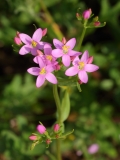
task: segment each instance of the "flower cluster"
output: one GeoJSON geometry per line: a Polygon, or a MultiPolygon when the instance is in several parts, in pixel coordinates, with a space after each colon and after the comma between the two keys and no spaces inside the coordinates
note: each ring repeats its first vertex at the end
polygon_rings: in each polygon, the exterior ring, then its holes
{"type": "MultiPolygon", "coordinates": [[[[90,58],[87,50],[83,54],[80,52],[73,50],[76,44],[76,39],[74,38],[69,39],[71,40],[65,41],[67,40],[63,37],[62,41],[61,41],[57,39],[53,39],[54,49],[52,49],[52,45],[50,43],[41,41],[42,37],[46,35],[47,31],[47,29],[41,30],[43,29],[39,28],[33,33],[32,39],[29,35],[22,33],[18,33],[17,31],[17,38],[16,36],[14,40],[17,45],[22,46],[19,51],[19,54],[24,55],[30,53],[34,56],[33,61],[39,65],[39,67],[32,67],[27,70],[28,72],[29,73],[35,76],[37,76],[36,85],[37,87],[41,87],[44,83],[46,80],[53,84],[55,84],[59,83],[58,80],[55,75],[59,70],[62,70],[66,76],[73,77],[73,76],[77,77],[75,82],[80,81],[82,82],[80,83],[87,83],[88,79],[87,72],[92,72],[97,71],[99,67],[95,65],[92,64],[91,57],[90,58]],[[78,56],[82,55],[81,58],[78,56]]],[[[89,12],[85,12],[84,14],[83,12],[83,16],[87,17],[91,16],[89,12]]]]}
{"type": "Polygon", "coordinates": [[[34,142],[33,143],[31,147],[32,150],[34,148],[36,144],[40,143],[44,143],[43,142],[47,144],[47,147],[49,147],[49,144],[52,143],[52,140],[57,139],[63,139],[67,137],[65,136],[67,136],[73,132],[74,131],[69,132],[65,134],[63,134],[63,132],[62,125],[58,124],[59,123],[54,124],[53,128],[51,132],[48,132],[45,126],[40,122],[40,124],[36,127],[38,128],[36,128],[39,133],[39,134],[34,133],[30,136],[29,137],[30,140],[34,142]]]}

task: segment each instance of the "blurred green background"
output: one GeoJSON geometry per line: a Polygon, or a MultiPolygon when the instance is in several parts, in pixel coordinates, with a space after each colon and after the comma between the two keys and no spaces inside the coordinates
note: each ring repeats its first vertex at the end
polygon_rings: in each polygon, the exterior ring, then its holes
{"type": "Polygon", "coordinates": [[[120,160],[120,1],[118,0],[42,0],[5,0],[0,3],[0,90],[0,160],[54,160],[51,154],[55,154],[55,146],[53,141],[49,149],[46,149],[44,144],[37,145],[33,151],[30,150],[31,141],[28,138],[31,133],[36,132],[36,126],[40,120],[48,128],[52,126],[55,120],[55,113],[56,109],[52,93],[52,88],[50,84],[45,84],[44,87],[37,89],[35,86],[35,77],[28,74],[26,71],[29,67],[34,66],[31,55],[22,56],[17,53],[19,52],[14,52],[12,46],[14,37],[17,31],[32,35],[35,30],[35,26],[48,29],[48,33],[42,40],[52,43],[53,38],[61,39],[64,34],[67,40],[73,37],[76,37],[78,43],[83,28],[80,22],[76,18],[76,13],[79,7],[83,10],[91,8],[95,16],[99,16],[100,22],[108,22],[105,27],[97,29],[88,29],[81,50],[82,52],[88,50],[90,54],[94,56],[94,64],[98,65],[101,69],[89,75],[89,83],[81,85],[82,93],[81,93],[74,87],[70,87],[71,109],[70,115],[65,123],[67,131],[75,129],[74,133],[62,142],[62,152],[63,160],[120,160]],[[92,144],[96,144],[99,146],[99,150],[94,154],[89,154],[87,150],[92,144]]]}

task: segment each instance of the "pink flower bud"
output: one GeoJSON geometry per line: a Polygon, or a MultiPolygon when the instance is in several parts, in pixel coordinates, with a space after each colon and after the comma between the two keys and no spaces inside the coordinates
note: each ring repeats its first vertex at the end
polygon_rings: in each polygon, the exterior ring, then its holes
{"type": "Polygon", "coordinates": [[[42,36],[45,36],[47,33],[47,28],[46,28],[42,30],[42,36]]]}
{"type": "Polygon", "coordinates": [[[90,56],[87,61],[88,64],[91,64],[93,61],[93,56],[90,56]]]}
{"type": "Polygon", "coordinates": [[[37,131],[41,134],[44,134],[46,132],[46,128],[42,125],[38,125],[37,127],[37,131]]]}
{"type": "Polygon", "coordinates": [[[55,70],[60,70],[61,66],[58,64],[55,65],[55,70]]]}
{"type": "Polygon", "coordinates": [[[77,20],[78,19],[80,18],[80,14],[78,13],[76,13],[77,20]]]}
{"type": "Polygon", "coordinates": [[[99,20],[98,22],[97,20],[95,23],[94,21],[94,26],[99,26],[100,24],[99,20]]]}
{"type": "Polygon", "coordinates": [[[36,141],[37,137],[38,136],[33,135],[29,136],[29,139],[34,141],[35,139],[36,141]]]}
{"type": "Polygon", "coordinates": [[[62,39],[62,43],[65,44],[66,44],[66,38],[64,36],[62,39]]]}
{"type": "Polygon", "coordinates": [[[37,50],[37,55],[42,56],[43,56],[43,52],[39,50],[37,50]]]}
{"type": "Polygon", "coordinates": [[[51,142],[50,138],[49,140],[48,138],[46,141],[47,144],[50,144],[51,142]]]}
{"type": "Polygon", "coordinates": [[[58,131],[60,128],[59,124],[55,124],[53,128],[54,130],[54,132],[58,132],[58,131]]]}
{"type": "Polygon", "coordinates": [[[91,9],[87,9],[89,10],[85,10],[83,13],[83,17],[85,20],[89,19],[92,12],[91,9]]]}
{"type": "Polygon", "coordinates": [[[19,37],[14,37],[14,40],[15,44],[19,45],[23,44],[22,43],[19,37]]]}
{"type": "Polygon", "coordinates": [[[78,83],[80,84],[84,83],[80,80],[78,80],[78,83]]]}
{"type": "Polygon", "coordinates": [[[92,154],[96,153],[99,149],[99,148],[98,144],[92,144],[88,149],[88,151],[91,155],[92,154]]]}

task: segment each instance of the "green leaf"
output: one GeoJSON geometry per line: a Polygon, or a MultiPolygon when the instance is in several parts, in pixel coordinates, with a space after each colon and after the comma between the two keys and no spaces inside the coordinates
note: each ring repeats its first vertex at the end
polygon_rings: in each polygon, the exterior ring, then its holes
{"type": "Polygon", "coordinates": [[[67,90],[66,89],[63,97],[61,106],[62,116],[61,117],[63,123],[68,117],[70,112],[70,102],[69,95],[67,90]]]}

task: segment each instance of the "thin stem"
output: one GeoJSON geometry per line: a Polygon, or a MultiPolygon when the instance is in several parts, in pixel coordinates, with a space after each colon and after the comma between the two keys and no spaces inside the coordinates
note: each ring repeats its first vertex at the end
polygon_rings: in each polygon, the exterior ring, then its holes
{"type": "Polygon", "coordinates": [[[57,156],[57,160],[62,160],[61,155],[61,147],[60,149],[61,144],[60,139],[58,139],[56,140],[56,144],[57,156]]]}
{"type": "Polygon", "coordinates": [[[57,110],[58,116],[57,114],[58,118],[58,123],[61,123],[61,108],[60,101],[57,88],[57,87],[56,83],[54,86],[53,84],[53,93],[56,105],[57,109],[57,110]]]}
{"type": "Polygon", "coordinates": [[[86,22],[85,20],[84,26],[81,37],[80,38],[79,45],[78,43],[79,51],[80,51],[83,40],[85,35],[86,29],[87,20],[86,22]]]}
{"type": "MultiPolygon", "coordinates": [[[[57,109],[57,113],[58,115],[57,114],[58,118],[58,123],[61,124],[61,108],[59,96],[58,91],[56,83],[54,86],[53,84],[53,93],[56,105],[57,109]]],[[[60,139],[56,139],[56,144],[57,156],[57,160],[62,160],[61,155],[61,150],[60,147],[61,149],[60,145],[61,147],[60,139]]]]}

